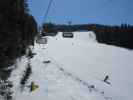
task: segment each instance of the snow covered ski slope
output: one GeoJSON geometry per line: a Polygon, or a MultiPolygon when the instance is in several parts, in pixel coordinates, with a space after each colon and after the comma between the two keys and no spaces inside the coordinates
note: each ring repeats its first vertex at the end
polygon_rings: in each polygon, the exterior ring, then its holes
{"type": "Polygon", "coordinates": [[[29,78],[23,91],[20,90],[20,78],[25,70],[27,62],[27,60],[24,56],[17,64],[19,67],[14,70],[11,75],[10,79],[14,84],[13,90],[14,92],[13,96],[15,100],[133,100],[133,81],[131,76],[133,76],[133,66],[132,68],[133,62],[132,63],[133,56],[133,52],[122,48],[100,44],[96,42],[95,36],[91,31],[88,35],[86,32],[83,36],[81,33],[83,32],[75,32],[74,38],[63,38],[60,32],[57,36],[48,38],[48,44],[36,44],[33,52],[37,54],[30,60],[32,72],[29,78]],[[28,85],[33,81],[40,87],[33,92],[29,92],[29,88],[28,85]],[[111,84],[109,84],[103,81],[107,75],[109,78],[107,81],[111,84]],[[86,37],[89,35],[88,39],[86,37]]]}

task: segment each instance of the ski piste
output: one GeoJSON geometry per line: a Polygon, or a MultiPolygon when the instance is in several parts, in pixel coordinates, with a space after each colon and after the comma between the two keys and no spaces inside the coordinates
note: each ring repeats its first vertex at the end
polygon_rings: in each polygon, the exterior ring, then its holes
{"type": "MultiPolygon", "coordinates": [[[[129,74],[132,75],[132,61],[126,59],[133,59],[132,51],[127,50],[122,48],[100,44],[95,40],[95,36],[88,38],[85,36],[91,36],[86,33],[83,35],[79,32],[75,32],[74,38],[66,38],[62,37],[61,32],[54,37],[47,37],[49,43],[45,44],[41,44],[35,43],[35,47],[32,51],[35,55],[31,58],[30,62],[32,67],[32,73],[27,81],[26,86],[30,86],[32,81],[39,87],[34,91],[29,93],[29,88],[25,87],[23,92],[20,91],[20,80],[26,68],[28,61],[27,57],[22,57],[20,61],[17,63],[18,67],[13,71],[11,77],[8,79],[13,82],[14,87],[12,88],[13,94],[14,99],[19,100],[27,100],[31,99],[33,100],[40,99],[44,98],[48,100],[82,100],[89,100],[87,99],[96,100],[129,100],[132,96],[132,87],[128,88],[130,85],[131,87],[132,80],[128,80],[129,74]],[[108,81],[112,84],[110,85],[103,81],[106,75],[110,76],[108,81]],[[122,87],[125,91],[120,92],[122,87]],[[119,59],[113,59],[115,58],[120,58],[119,59]]],[[[88,32],[88,34],[90,33],[92,32],[88,32]]]]}

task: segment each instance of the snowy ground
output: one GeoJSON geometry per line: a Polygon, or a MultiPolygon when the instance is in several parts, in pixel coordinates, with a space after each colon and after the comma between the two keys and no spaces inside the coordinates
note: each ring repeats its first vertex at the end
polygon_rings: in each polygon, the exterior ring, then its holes
{"type": "Polygon", "coordinates": [[[23,93],[20,89],[20,80],[26,68],[26,65],[28,61],[26,57],[22,57],[21,61],[18,60],[17,67],[12,73],[11,77],[9,78],[14,84],[13,90],[14,92],[13,96],[14,100],[71,100],[133,100],[133,81],[131,78],[133,69],[132,64],[133,66],[132,58],[133,60],[133,52],[125,49],[106,45],[97,43],[93,32],[83,34],[82,36],[80,32],[75,32],[75,39],[63,38],[62,37],[60,32],[56,37],[49,37],[47,45],[40,44],[36,44],[33,52],[37,54],[30,60],[32,68],[32,73],[27,83],[27,87],[25,87],[23,93]],[[28,86],[33,80],[39,87],[36,91],[30,92],[28,86]],[[108,81],[112,84],[108,84],[103,81],[106,75],[110,76],[108,81]],[[51,61],[48,63],[43,63],[47,61],[51,61]]]}

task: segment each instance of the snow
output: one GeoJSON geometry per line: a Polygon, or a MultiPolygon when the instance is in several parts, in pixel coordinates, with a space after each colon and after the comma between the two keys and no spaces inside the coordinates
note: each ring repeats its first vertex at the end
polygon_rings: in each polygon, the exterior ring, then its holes
{"type": "MultiPolygon", "coordinates": [[[[76,32],[72,32],[74,36],[72,39],[76,39],[88,42],[94,41],[93,42],[95,41],[96,43],[96,37],[93,31],[87,31],[89,32],[85,31],[82,32],[78,31],[74,31],[76,32]]],[[[57,37],[56,35],[56,39],[62,39],[60,38],[64,39],[62,36],[63,32],[58,32],[57,37]]]]}
{"type": "Polygon", "coordinates": [[[33,81],[40,87],[33,92],[29,92],[29,88],[25,87],[23,93],[20,89],[20,80],[25,70],[27,62],[28,64],[28,59],[24,56],[21,61],[17,61],[18,66],[12,73],[11,77],[9,79],[14,82],[13,92],[14,90],[13,98],[16,100],[40,100],[44,99],[49,100],[133,100],[132,92],[133,94],[133,80],[129,78],[132,76],[133,66],[132,68],[133,62],[132,63],[133,56],[133,52],[122,48],[100,44],[96,40],[94,33],[90,31],[91,32],[74,32],[74,38],[62,38],[62,32],[59,32],[57,36],[48,38],[48,44],[37,44],[36,42],[33,52],[37,54],[30,61],[32,68],[32,73],[27,83],[27,87],[33,81]],[[103,81],[106,75],[110,76],[108,81],[112,84],[108,84],[103,81]],[[44,63],[44,61],[51,61],[48,63],[44,63]]]}

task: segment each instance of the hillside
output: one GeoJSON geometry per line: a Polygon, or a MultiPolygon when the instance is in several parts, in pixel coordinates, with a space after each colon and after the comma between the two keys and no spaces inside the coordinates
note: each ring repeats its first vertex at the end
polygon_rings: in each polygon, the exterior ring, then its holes
{"type": "MultiPolygon", "coordinates": [[[[92,32],[88,32],[88,38],[86,38],[86,32],[84,36],[79,32],[75,32],[75,38],[63,38],[60,32],[57,36],[53,37],[48,37],[48,44],[37,44],[36,42],[33,52],[37,54],[32,58],[30,59],[30,63],[32,72],[25,85],[25,86],[21,92],[21,86],[20,82],[22,78],[26,68],[28,61],[26,57],[22,57],[21,60],[22,61],[18,60],[16,65],[20,67],[15,68],[9,80],[13,81],[14,87],[12,88],[13,94],[13,98],[17,100],[40,100],[44,99],[49,100],[129,100],[133,99],[132,93],[133,89],[132,85],[133,81],[129,77],[133,75],[132,72],[133,68],[132,67],[133,52],[122,48],[100,44],[96,41],[95,36],[91,37],[89,34],[93,34],[92,32]],[[35,84],[39,86],[35,91],[31,92],[28,86],[32,83],[30,82],[35,82],[35,84]],[[103,81],[107,75],[109,76],[108,83],[103,81]]],[[[14,69],[14,66],[10,67],[14,69]]]]}
{"type": "Polygon", "coordinates": [[[46,23],[43,26],[43,30],[47,33],[44,35],[52,36],[54,36],[58,33],[56,32],[69,32],[67,31],[72,32],[81,30],[84,31],[91,31],[95,32],[96,38],[99,43],[102,43],[116,46],[125,48],[129,49],[133,49],[132,38],[133,36],[133,25],[124,24],[118,25],[108,25],[92,24],[85,24],[69,25],[63,25],[50,23],[46,23]]]}

